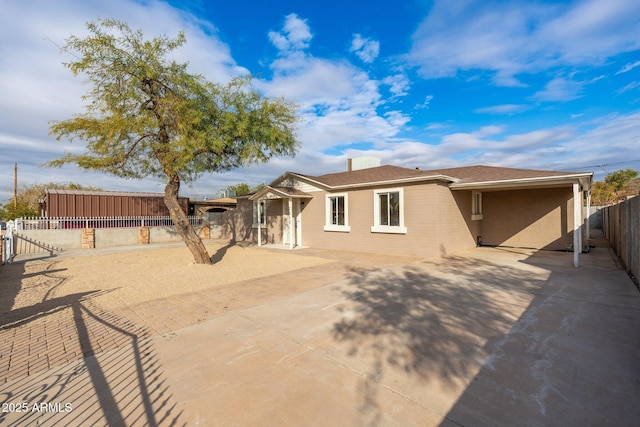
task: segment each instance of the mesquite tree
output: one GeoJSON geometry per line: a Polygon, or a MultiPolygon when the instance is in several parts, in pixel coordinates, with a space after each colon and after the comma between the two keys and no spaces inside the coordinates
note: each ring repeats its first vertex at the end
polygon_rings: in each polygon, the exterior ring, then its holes
{"type": "Polygon", "coordinates": [[[201,75],[189,73],[186,64],[173,61],[170,54],[187,40],[182,32],[174,40],[164,36],[146,40],[141,31],[132,31],[127,24],[117,20],[107,19],[88,23],[89,36],[82,38],[71,36],[61,50],[73,56],[73,61],[63,63],[75,75],[87,76],[91,88],[85,97],[85,112],[67,120],[51,123],[50,131],[56,138],[79,139],[87,143],[84,154],[65,153],[62,158],[49,162],[48,166],[60,166],[67,163],[75,163],[81,168],[128,178],[160,177],[166,182],[164,200],[178,232],[193,255],[196,263],[211,264],[211,257],[177,201],[181,183],[194,181],[204,173],[224,171],[257,162],[266,162],[273,156],[294,155],[299,145],[295,137],[296,107],[282,98],[273,99],[264,97],[251,88],[251,77],[238,77],[223,85],[208,81],[201,75]]]}

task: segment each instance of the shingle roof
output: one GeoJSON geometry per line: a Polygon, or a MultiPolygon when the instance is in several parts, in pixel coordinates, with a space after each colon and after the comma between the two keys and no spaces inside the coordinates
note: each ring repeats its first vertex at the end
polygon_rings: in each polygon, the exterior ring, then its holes
{"type": "Polygon", "coordinates": [[[371,168],[316,176],[301,174],[296,175],[330,187],[339,187],[383,182],[387,181],[422,180],[438,179],[459,184],[505,181],[541,178],[549,178],[579,175],[586,175],[590,173],[578,172],[565,172],[486,166],[481,165],[464,167],[428,170],[412,169],[389,165],[371,168]]]}
{"type": "Polygon", "coordinates": [[[430,174],[418,169],[412,169],[389,165],[382,166],[352,171],[328,174],[318,176],[314,176],[301,174],[295,174],[328,186],[333,187],[345,186],[368,183],[410,179],[416,179],[422,177],[426,177],[438,174],[430,174]]]}

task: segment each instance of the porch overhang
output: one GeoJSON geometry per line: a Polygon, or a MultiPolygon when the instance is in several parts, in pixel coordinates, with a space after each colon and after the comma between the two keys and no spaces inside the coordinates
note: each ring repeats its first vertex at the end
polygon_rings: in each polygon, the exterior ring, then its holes
{"type": "MultiPolygon", "coordinates": [[[[248,198],[253,201],[272,200],[287,200],[288,232],[289,249],[294,249],[294,237],[293,239],[294,227],[290,224],[293,224],[294,219],[293,204],[293,200],[308,199],[312,198],[313,196],[309,194],[291,187],[266,186],[248,198]]],[[[262,246],[262,227],[259,220],[258,223],[258,246],[262,246]]]]}
{"type": "Polygon", "coordinates": [[[312,195],[296,189],[295,188],[285,187],[266,186],[254,194],[249,197],[250,200],[277,199],[302,198],[312,198],[312,195]]]}

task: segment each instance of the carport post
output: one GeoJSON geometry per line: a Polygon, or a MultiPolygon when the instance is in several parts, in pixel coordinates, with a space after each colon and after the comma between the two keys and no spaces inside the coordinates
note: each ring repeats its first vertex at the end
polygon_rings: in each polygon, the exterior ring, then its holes
{"type": "Polygon", "coordinates": [[[573,198],[574,204],[573,208],[574,213],[573,230],[573,239],[574,261],[574,266],[577,267],[579,266],[579,254],[581,250],[581,242],[582,204],[582,200],[580,189],[580,184],[577,182],[573,184],[573,198]]]}
{"type": "Polygon", "coordinates": [[[589,243],[590,235],[590,218],[591,214],[590,210],[591,202],[591,192],[589,189],[586,193],[586,226],[585,235],[587,240],[587,244],[589,243]]]}

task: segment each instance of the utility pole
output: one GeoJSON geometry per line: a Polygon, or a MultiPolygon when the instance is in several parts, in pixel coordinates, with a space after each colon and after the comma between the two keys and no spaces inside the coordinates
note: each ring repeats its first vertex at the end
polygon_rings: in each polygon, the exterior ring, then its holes
{"type": "Polygon", "coordinates": [[[14,163],[14,209],[17,209],[17,172],[18,168],[17,163],[18,162],[14,163]]]}

